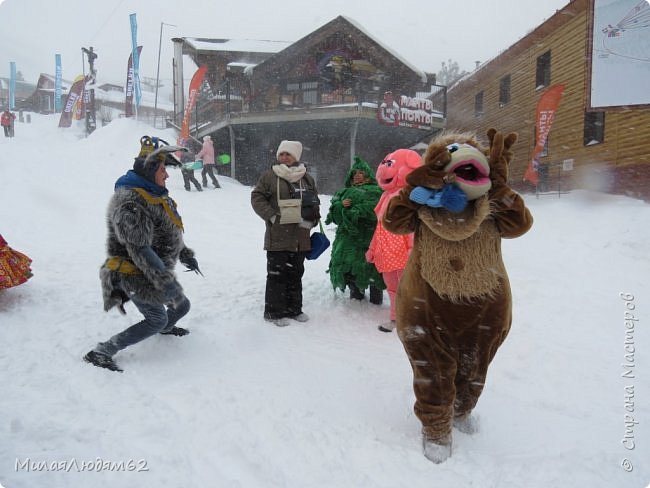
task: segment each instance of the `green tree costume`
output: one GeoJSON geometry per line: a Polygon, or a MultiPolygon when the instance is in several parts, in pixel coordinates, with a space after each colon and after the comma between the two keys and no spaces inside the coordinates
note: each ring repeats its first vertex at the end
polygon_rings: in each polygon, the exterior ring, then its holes
{"type": "Polygon", "coordinates": [[[381,275],[372,263],[367,263],[365,255],[374,232],[377,222],[374,210],[382,194],[382,190],[377,184],[374,173],[365,160],[355,156],[354,162],[346,177],[345,187],[337,191],[332,197],[329,211],[325,223],[334,223],[338,226],[332,247],[330,264],[328,270],[333,288],[343,290],[352,282],[361,292],[370,286],[382,290],[386,288],[381,275]],[[356,187],[353,183],[353,175],[359,170],[366,174],[368,181],[356,187]],[[352,203],[348,208],[344,207],[342,201],[349,198],[352,203]]]}

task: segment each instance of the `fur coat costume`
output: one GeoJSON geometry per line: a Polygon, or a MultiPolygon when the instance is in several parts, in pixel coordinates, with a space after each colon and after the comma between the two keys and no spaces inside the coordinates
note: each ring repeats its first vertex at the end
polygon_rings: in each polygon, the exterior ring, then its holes
{"type": "Polygon", "coordinates": [[[165,291],[172,283],[180,292],[182,289],[176,280],[174,268],[180,258],[182,263],[194,257],[194,252],[185,246],[183,239],[183,226],[181,218],[177,211],[175,202],[169,197],[166,189],[155,184],[131,170],[117,181],[114,193],[109,203],[106,217],[108,230],[107,245],[108,258],[100,269],[100,274],[105,310],[121,305],[136,293],[142,301],[154,304],[162,304],[166,302],[165,291]],[[151,249],[160,260],[152,259],[146,249],[151,249]]]}
{"type": "Polygon", "coordinates": [[[331,203],[325,224],[333,223],[337,225],[336,234],[332,247],[331,259],[328,270],[333,287],[344,291],[350,276],[359,290],[364,290],[371,285],[379,289],[385,288],[382,278],[374,265],[366,261],[365,255],[377,224],[377,220],[374,210],[382,194],[382,190],[377,184],[374,173],[365,160],[355,156],[354,162],[347,174],[344,187],[336,192],[331,199],[331,203]],[[354,174],[358,171],[364,172],[366,178],[366,182],[357,186],[353,182],[354,174]],[[347,198],[352,202],[348,208],[342,204],[347,198]]]}
{"type": "Polygon", "coordinates": [[[501,239],[519,237],[530,229],[533,220],[521,196],[508,186],[508,167],[513,155],[510,149],[518,137],[514,132],[505,136],[492,128],[488,131],[489,149],[482,148],[472,134],[445,133],[431,142],[424,157],[424,165],[407,176],[407,186],[390,202],[382,223],[389,231],[402,234],[415,232],[414,247],[397,292],[397,330],[413,369],[416,400],[414,410],[423,426],[423,438],[426,456],[428,441],[447,447],[450,455],[452,425],[468,419],[483,389],[489,364],[508,333],[511,325],[511,291],[501,252],[501,239]],[[460,187],[468,197],[465,209],[455,213],[444,207],[417,203],[410,197],[416,187],[435,192],[450,184],[460,187]],[[452,155],[458,150],[470,155],[460,160],[452,155]]]}

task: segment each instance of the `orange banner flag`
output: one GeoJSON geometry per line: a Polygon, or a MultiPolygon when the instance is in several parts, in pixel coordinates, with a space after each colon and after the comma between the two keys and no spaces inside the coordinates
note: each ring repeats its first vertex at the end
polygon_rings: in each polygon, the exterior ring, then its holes
{"type": "Polygon", "coordinates": [[[190,116],[196,102],[201,85],[208,68],[207,65],[202,65],[194,74],[190,83],[188,99],[186,105],[180,133],[180,139],[185,140],[189,138],[189,126],[190,116]]]}
{"type": "Polygon", "coordinates": [[[537,161],[539,156],[543,150],[563,92],[565,87],[563,84],[557,84],[549,88],[543,93],[538,102],[536,114],[536,141],[531,160],[524,175],[524,179],[535,185],[539,183],[539,178],[537,168],[537,161]]]}

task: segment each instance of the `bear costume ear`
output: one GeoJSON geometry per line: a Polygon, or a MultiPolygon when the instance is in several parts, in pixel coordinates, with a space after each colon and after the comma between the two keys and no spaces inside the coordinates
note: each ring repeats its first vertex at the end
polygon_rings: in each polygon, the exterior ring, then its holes
{"type": "Polygon", "coordinates": [[[490,168],[490,176],[494,186],[507,184],[508,178],[508,168],[513,156],[513,152],[510,149],[516,141],[518,137],[518,133],[510,133],[506,136],[499,132],[494,128],[490,128],[487,133],[490,144],[487,156],[488,156],[490,168]]]}

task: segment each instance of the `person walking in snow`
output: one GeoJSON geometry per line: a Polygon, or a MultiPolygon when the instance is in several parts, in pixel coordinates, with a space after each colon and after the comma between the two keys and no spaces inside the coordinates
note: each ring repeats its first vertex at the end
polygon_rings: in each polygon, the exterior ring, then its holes
{"type": "Polygon", "coordinates": [[[188,166],[194,163],[196,158],[194,153],[190,151],[188,144],[184,144],[188,150],[187,152],[182,152],[180,156],[180,160],[182,164],[181,169],[181,173],[183,178],[185,190],[189,192],[191,189],[190,182],[194,185],[197,191],[201,192],[203,190],[200,184],[194,175],[194,169],[188,166]]]}
{"type": "Polygon", "coordinates": [[[202,179],[203,187],[207,187],[207,175],[209,175],[215,188],[220,188],[220,184],[214,174],[215,162],[215,156],[213,144],[210,135],[203,136],[203,145],[201,151],[196,155],[196,159],[202,159],[203,163],[203,168],[201,173],[202,179]]]}
{"type": "Polygon", "coordinates": [[[331,258],[328,271],[333,288],[343,290],[348,286],[351,299],[361,300],[365,298],[365,289],[369,288],[370,302],[378,305],[383,302],[383,291],[385,284],[374,264],[367,262],[365,257],[377,223],[377,219],[374,210],[382,194],[382,190],[377,184],[374,174],[367,162],[357,156],[345,179],[345,186],[333,195],[325,224],[334,223],[338,226],[332,248],[331,258]]]}
{"type": "Polygon", "coordinates": [[[319,205],[302,207],[304,196],[311,195],[317,201],[318,195],[315,180],[307,172],[305,165],[299,162],[302,152],[302,144],[298,141],[282,140],[276,152],[277,162],[272,168],[261,175],[251,194],[251,205],[256,214],[264,220],[265,224],[264,248],[267,252],[267,272],[265,296],[264,319],[278,326],[290,325],[292,319],[302,323],[310,319],[307,314],[303,312],[302,279],[306,254],[311,249],[310,236],[310,229],[317,225],[320,218],[319,205]]]}
{"type": "Polygon", "coordinates": [[[0,117],[0,124],[3,128],[5,137],[14,137],[14,132],[13,127],[16,116],[11,112],[7,109],[5,109],[0,117]]]}
{"type": "Polygon", "coordinates": [[[193,251],[183,243],[183,222],[177,211],[176,203],[169,196],[164,182],[168,177],[166,165],[181,165],[172,153],[187,150],[177,146],[163,146],[164,141],[144,135],[141,139],[141,150],[131,170],[117,180],[107,213],[108,234],[107,243],[108,257],[100,269],[100,274],[105,312],[116,306],[121,313],[125,314],[124,303],[131,299],[145,319],[95,346],[83,359],[96,366],[115,371],[122,371],[112,358],[117,352],[156,334],[183,336],[189,333],[187,329],[175,326],[177,322],[189,312],[190,304],[174,274],[174,267],[179,259],[189,270],[201,273],[193,251]]]}

